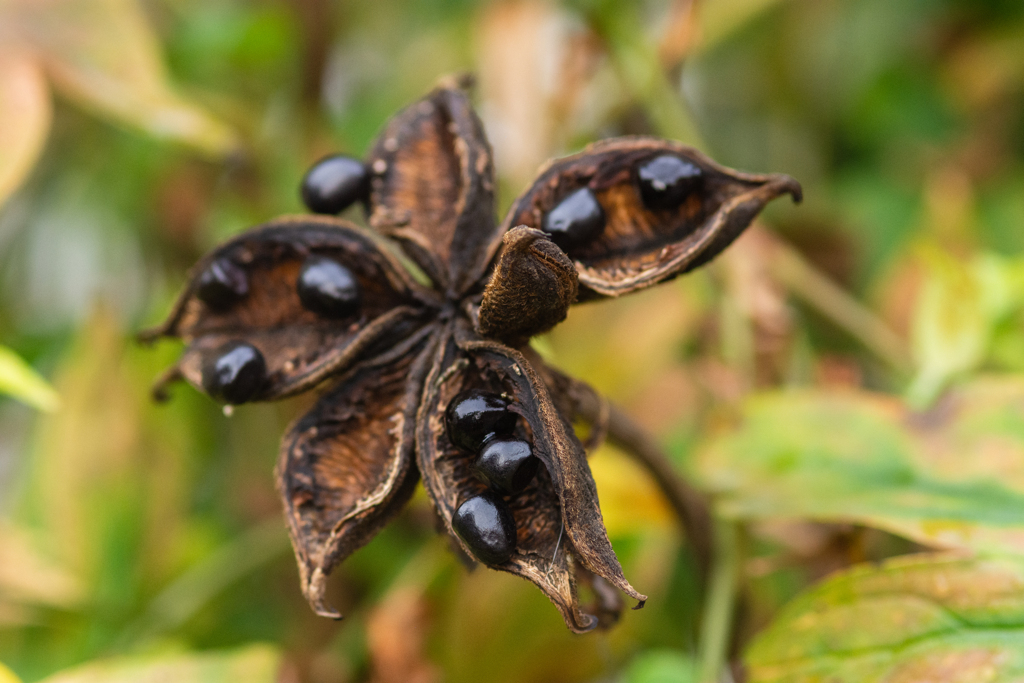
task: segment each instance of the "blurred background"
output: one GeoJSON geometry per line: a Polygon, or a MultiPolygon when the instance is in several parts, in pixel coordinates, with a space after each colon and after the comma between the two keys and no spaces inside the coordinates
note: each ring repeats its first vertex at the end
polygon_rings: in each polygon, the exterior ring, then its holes
{"type": "Polygon", "coordinates": [[[1024,507],[1024,225],[1024,5],[1014,0],[573,0],[430,0],[359,3],[300,0],[0,0],[0,392],[0,500],[0,661],[25,683],[85,664],[66,680],[134,680],[123,671],[174,672],[174,680],[393,681],[688,681],[691,663],[706,657],[701,612],[738,605],[729,653],[735,660],[793,596],[833,570],[934,545],[1019,549],[1024,507]],[[645,472],[621,452],[602,447],[591,460],[609,532],[629,580],[651,599],[609,632],[573,637],[542,593],[518,578],[485,570],[467,572],[448,551],[421,490],[399,519],[334,572],[331,600],[346,616],[340,623],[315,617],[303,601],[271,474],[281,433],[307,399],[239,407],[229,419],[214,402],[181,385],[166,406],[149,401],[149,384],[181,351],[173,342],[141,349],[132,334],[164,317],[191,264],[222,239],[280,214],[302,211],[297,189],[305,168],[329,152],[363,155],[391,114],[428,92],[439,77],[464,70],[477,75],[476,102],[494,149],[502,213],[546,160],[610,135],[653,134],[681,140],[742,171],[790,173],[805,187],[802,206],[779,200],[720,259],[697,273],[624,299],[581,306],[535,347],[555,364],[598,387],[659,438],[684,475],[717,497],[719,516],[739,531],[742,559],[725,606],[707,607],[685,538],[669,506],[645,472]],[[980,422],[1004,430],[971,460],[971,476],[1000,483],[997,509],[990,489],[955,489],[969,435],[941,410],[950,391],[976,392],[980,422]],[[831,432],[862,435],[883,423],[893,450],[845,470],[829,463],[860,456],[850,441],[836,447],[831,432]],[[987,530],[962,543],[927,524],[933,517],[987,530]],[[746,462],[775,444],[794,455],[786,468],[746,462]],[[867,496],[887,487],[907,496],[867,496]]]}

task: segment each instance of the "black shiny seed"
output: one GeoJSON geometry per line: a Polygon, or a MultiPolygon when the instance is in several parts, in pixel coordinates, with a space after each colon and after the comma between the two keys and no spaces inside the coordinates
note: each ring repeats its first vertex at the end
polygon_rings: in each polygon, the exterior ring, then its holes
{"type": "Polygon", "coordinates": [[[219,258],[214,260],[200,276],[195,292],[197,297],[211,308],[220,311],[226,310],[244,298],[249,292],[248,274],[240,267],[228,259],[219,258]]]}
{"type": "Polygon", "coordinates": [[[528,485],[535,475],[540,461],[532,453],[532,448],[528,442],[512,438],[496,438],[486,442],[475,464],[476,470],[480,477],[494,489],[505,495],[509,495],[521,492],[528,485]]]}
{"type": "Polygon", "coordinates": [[[514,519],[507,503],[494,493],[489,491],[468,499],[459,506],[452,519],[452,525],[455,531],[471,550],[474,556],[482,562],[493,565],[502,564],[510,559],[516,547],[516,529],[514,519]]]}
{"type": "Polygon", "coordinates": [[[360,160],[340,155],[325,158],[315,164],[306,174],[302,181],[301,192],[303,202],[312,212],[322,214],[337,214],[367,195],[369,175],[365,166],[360,160]]]}
{"type": "Polygon", "coordinates": [[[252,345],[236,340],[222,346],[204,362],[202,369],[202,386],[212,397],[230,404],[244,403],[255,398],[263,387],[266,380],[266,364],[262,353],[252,345]]]}
{"type": "Polygon", "coordinates": [[[311,255],[305,260],[299,274],[296,286],[301,303],[306,309],[327,317],[336,318],[343,318],[351,315],[357,311],[360,300],[359,284],[351,270],[330,258],[319,255],[311,255]]]}
{"type": "Polygon", "coordinates": [[[650,209],[664,210],[678,207],[700,184],[703,172],[699,167],[674,155],[662,155],[647,162],[637,168],[637,177],[643,202],[650,209]]]}
{"type": "Polygon", "coordinates": [[[575,247],[580,246],[598,236],[604,229],[606,220],[605,213],[592,191],[587,188],[581,188],[568,195],[545,216],[542,223],[542,230],[549,234],[556,245],[567,251],[575,247]]]}
{"type": "Polygon", "coordinates": [[[508,411],[508,402],[497,394],[478,390],[469,390],[459,394],[448,405],[445,416],[448,436],[452,443],[470,453],[477,454],[488,439],[494,436],[510,436],[516,425],[517,417],[515,413],[508,411]]]}

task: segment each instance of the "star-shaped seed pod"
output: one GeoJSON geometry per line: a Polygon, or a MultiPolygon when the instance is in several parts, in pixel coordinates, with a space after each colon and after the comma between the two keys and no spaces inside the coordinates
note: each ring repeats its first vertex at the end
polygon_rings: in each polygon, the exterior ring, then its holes
{"type": "Polygon", "coordinates": [[[690,147],[651,137],[609,139],[547,166],[499,225],[495,218],[492,153],[466,94],[453,83],[441,86],[391,119],[365,161],[335,155],[313,166],[303,182],[303,199],[313,212],[335,215],[357,201],[365,205],[370,231],[331,215],[281,217],[240,235],[214,250],[196,265],[168,320],[144,338],[179,337],[188,344],[180,360],[157,385],[157,395],[179,377],[226,404],[277,399],[323,386],[325,390],[311,410],[292,424],[283,439],[276,474],[305,595],[318,615],[340,617],[325,601],[326,578],[339,562],[366,543],[397,513],[421,478],[444,528],[469,558],[532,581],[552,600],[574,633],[613,623],[622,605],[617,589],[642,604],[647,599],[627,582],[608,538],[583,446],[573,430],[574,410],[567,379],[532,353],[527,341],[562,321],[574,301],[622,295],[668,280],[711,259],[732,241],[770,200],[786,192],[799,200],[801,187],[789,176],[744,174],[722,167],[690,147]],[[581,581],[597,596],[597,605],[582,607],[576,595],[581,581]],[[411,276],[399,253],[423,270],[431,286],[411,276]]]}

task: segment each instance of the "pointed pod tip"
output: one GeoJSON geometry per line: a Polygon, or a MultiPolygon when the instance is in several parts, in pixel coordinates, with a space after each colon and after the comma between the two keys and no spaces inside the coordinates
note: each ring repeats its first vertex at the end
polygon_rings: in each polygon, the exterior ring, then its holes
{"type": "Polygon", "coordinates": [[[325,597],[327,576],[321,567],[316,567],[309,576],[308,580],[304,581],[302,587],[304,595],[313,611],[319,616],[337,620],[343,619],[343,615],[336,609],[328,604],[325,597]]]}
{"type": "Polygon", "coordinates": [[[594,630],[598,627],[600,620],[596,616],[584,613],[578,613],[579,621],[574,617],[571,625],[571,630],[578,634],[583,634],[594,630]]]}
{"type": "Polygon", "coordinates": [[[770,183],[775,190],[777,196],[787,193],[792,197],[794,204],[800,204],[803,199],[803,192],[801,184],[796,180],[790,176],[783,174],[775,174],[770,183]]]}
{"type": "Polygon", "coordinates": [[[803,200],[803,195],[802,188],[797,181],[793,180],[792,182],[792,186],[789,190],[791,196],[794,204],[800,204],[803,200]]]}
{"type": "Polygon", "coordinates": [[[326,605],[320,605],[318,606],[313,606],[314,612],[319,616],[329,618],[340,622],[344,617],[338,610],[326,605]]]}
{"type": "Polygon", "coordinates": [[[166,336],[166,329],[164,325],[154,327],[145,329],[136,333],[134,338],[136,343],[148,346],[153,344],[161,337],[166,336]]]}
{"type": "Polygon", "coordinates": [[[645,599],[638,601],[637,605],[632,608],[631,609],[635,611],[638,610],[643,609],[646,603],[646,597],[645,599]]]}
{"type": "Polygon", "coordinates": [[[170,398],[170,392],[167,390],[170,385],[183,379],[183,375],[180,366],[176,364],[164,372],[154,383],[150,390],[152,401],[159,403],[167,402],[170,398]]]}

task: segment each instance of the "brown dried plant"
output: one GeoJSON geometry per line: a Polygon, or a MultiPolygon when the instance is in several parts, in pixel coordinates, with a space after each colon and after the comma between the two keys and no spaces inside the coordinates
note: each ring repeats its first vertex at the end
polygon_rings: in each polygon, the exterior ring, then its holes
{"type": "Polygon", "coordinates": [[[363,163],[356,194],[364,204],[372,232],[330,215],[281,217],[234,238],[199,261],[166,323],[144,337],[179,337],[188,344],[181,359],[156,388],[178,377],[228,403],[271,400],[327,386],[314,408],[291,425],[282,444],[276,473],[305,595],[318,615],[341,616],[325,602],[326,577],[343,559],[370,540],[402,507],[421,478],[446,531],[470,557],[532,581],[550,598],[575,633],[615,622],[621,606],[617,589],[643,604],[645,597],[628,583],[608,539],[584,448],[571,426],[595,392],[542,362],[527,341],[562,321],[572,303],[622,295],[663,282],[706,263],[734,240],[770,200],[788,192],[798,201],[801,187],[787,175],[749,175],[720,166],[692,148],[658,138],[632,137],[601,141],[576,155],[549,163],[499,224],[495,219],[492,153],[465,91],[450,81],[393,117],[363,163]],[[477,455],[455,445],[445,411],[470,390],[497,397],[513,417],[506,436],[526,442],[541,465],[521,491],[489,493],[487,478],[480,476],[477,455]],[[486,541],[459,527],[460,505],[486,495],[513,526],[504,555],[487,554],[486,541]],[[347,305],[336,307],[310,300],[308,271],[324,265],[349,281],[347,305]],[[430,286],[423,286],[395,255],[397,249],[429,277],[430,286]],[[576,594],[579,583],[590,587],[598,604],[582,607],[576,594]],[[236,375],[218,375],[231,355],[236,375]]]}

